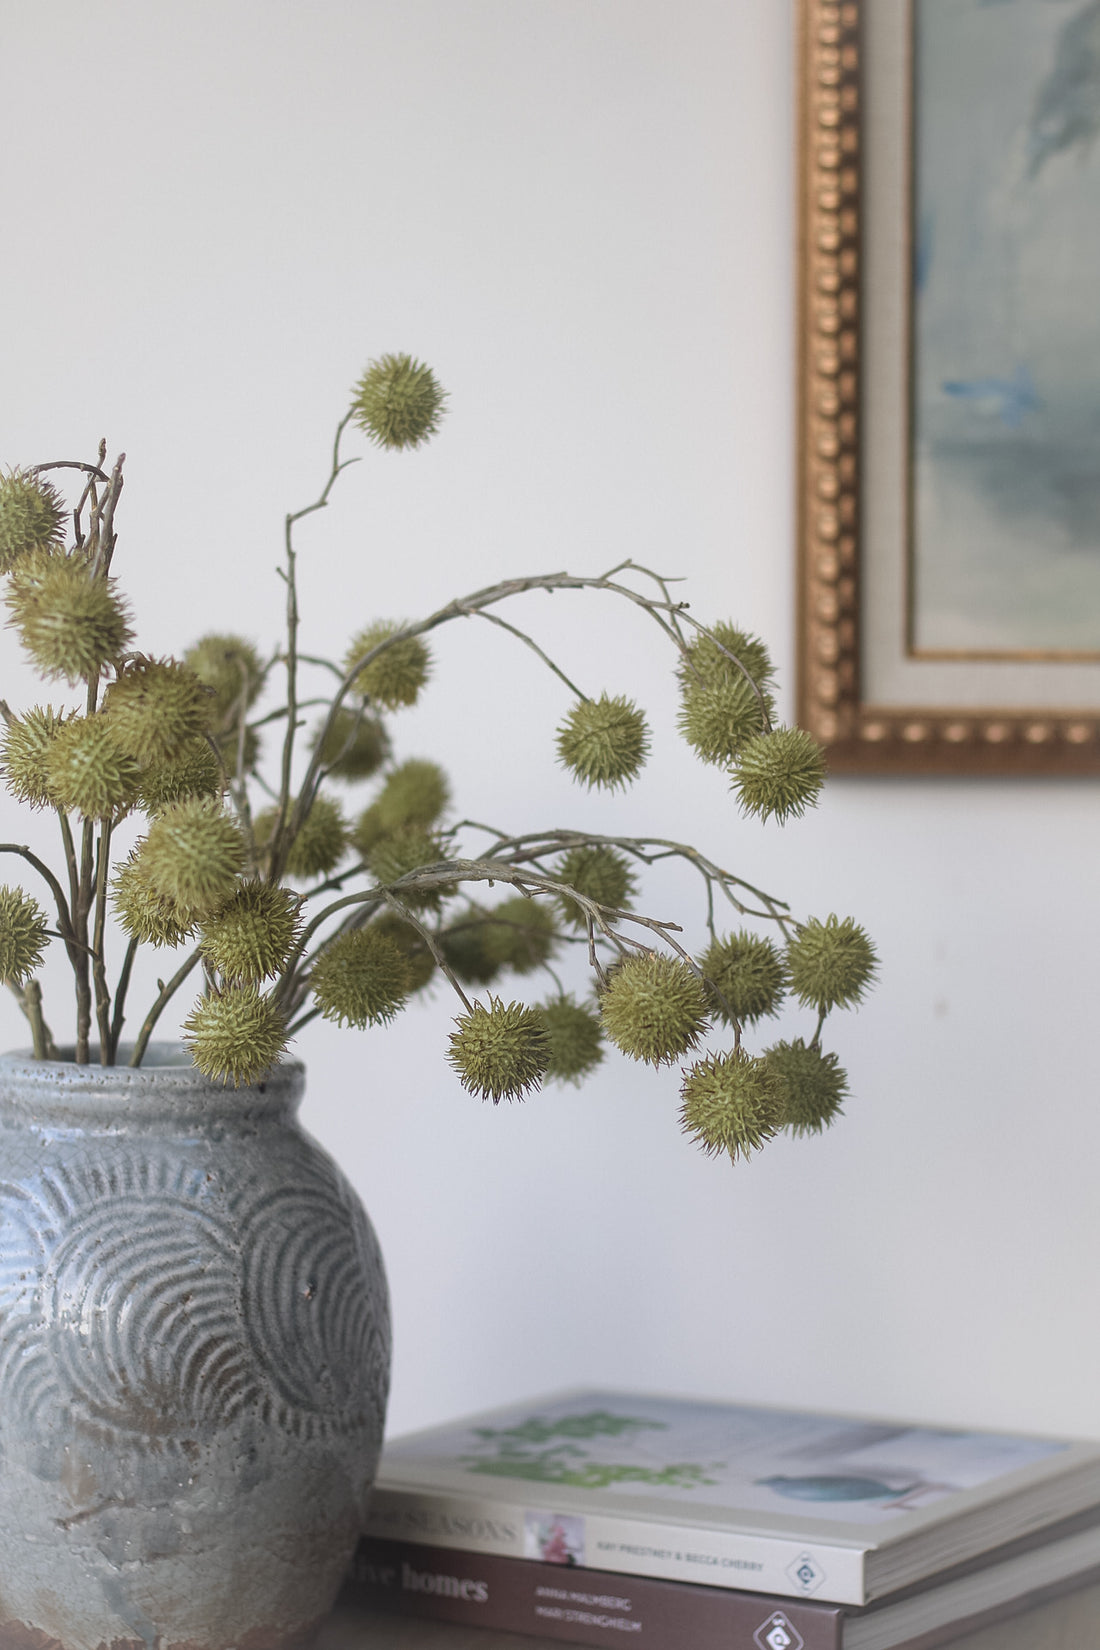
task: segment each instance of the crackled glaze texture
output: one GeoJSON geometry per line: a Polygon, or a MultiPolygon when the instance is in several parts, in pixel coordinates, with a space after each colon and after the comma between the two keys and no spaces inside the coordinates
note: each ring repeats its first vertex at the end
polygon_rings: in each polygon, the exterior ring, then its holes
{"type": "Polygon", "coordinates": [[[0,1650],[99,1650],[99,1646],[259,1650],[302,1643],[333,1600],[355,1543],[381,1443],[389,1365],[389,1304],[377,1241],[360,1203],[331,1160],[294,1120],[304,1080],[299,1065],[281,1066],[264,1084],[230,1091],[206,1083],[177,1048],[165,1047],[140,1071],[42,1064],[22,1055],[0,1057],[0,1650]]]}

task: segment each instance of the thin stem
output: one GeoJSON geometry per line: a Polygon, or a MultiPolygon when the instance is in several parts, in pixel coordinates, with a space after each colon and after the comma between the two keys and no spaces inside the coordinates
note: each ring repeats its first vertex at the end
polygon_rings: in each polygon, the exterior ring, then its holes
{"type": "Polygon", "coordinates": [[[141,1028],[129,1062],[131,1068],[140,1066],[150,1038],[163,1009],[200,960],[201,952],[197,947],[167,984],[161,984],[158,995],[141,1028]]]}
{"type": "Polygon", "coordinates": [[[31,1028],[34,1058],[41,1060],[56,1060],[59,1056],[52,1034],[43,1017],[41,986],[37,979],[31,978],[21,987],[12,982],[8,984],[31,1028]]]}
{"type": "Polygon", "coordinates": [[[130,937],[119,974],[114,997],[114,1010],[111,1024],[110,1039],[110,1055],[109,1064],[115,1065],[124,1021],[124,1009],[134,961],[139,943],[137,937],[130,937]]]}
{"type": "Polygon", "coordinates": [[[481,618],[503,629],[524,642],[579,699],[587,702],[589,698],[556,664],[538,645],[528,634],[493,613],[481,610],[471,610],[468,616],[481,618]]]}
{"type": "Polygon", "coordinates": [[[97,1022],[99,1032],[101,1065],[111,1065],[111,996],[106,974],[105,935],[107,900],[107,875],[109,868],[112,827],[109,819],[102,820],[97,850],[95,908],[93,931],[93,969],[97,1022]]]}

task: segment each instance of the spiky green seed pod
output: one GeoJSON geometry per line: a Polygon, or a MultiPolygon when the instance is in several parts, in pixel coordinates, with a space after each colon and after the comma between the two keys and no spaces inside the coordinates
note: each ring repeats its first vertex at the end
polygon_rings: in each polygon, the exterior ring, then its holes
{"type": "Polygon", "coordinates": [[[57,550],[33,552],[19,560],[12,572],[5,598],[20,639],[43,676],[66,679],[72,684],[96,679],[110,666],[115,665],[133,638],[126,611],[115,589],[114,579],[93,576],[90,566],[80,554],[57,550]]]}
{"type": "Polygon", "coordinates": [[[390,754],[390,740],[382,723],[364,710],[356,710],[345,706],[339,708],[328,730],[318,729],[314,737],[314,749],[319,745],[321,760],[327,772],[347,781],[356,781],[371,777],[390,754]]]}
{"type": "Polygon", "coordinates": [[[486,956],[502,967],[507,967],[519,974],[529,973],[546,962],[556,949],[558,934],[553,915],[548,907],[531,898],[520,895],[501,902],[490,911],[483,935],[486,956]]]}
{"type": "Polygon", "coordinates": [[[184,653],[183,662],[213,694],[213,725],[221,730],[227,723],[237,723],[243,702],[245,708],[253,704],[263,685],[263,668],[255,648],[245,639],[233,635],[211,634],[203,637],[184,653]]]}
{"type": "Polygon", "coordinates": [[[290,889],[253,880],[238,885],[229,900],[204,922],[200,948],[209,964],[229,982],[258,984],[279,975],[286,964],[300,932],[299,900],[290,889]]]}
{"type": "Polygon", "coordinates": [[[783,956],[769,939],[741,930],[711,944],[698,961],[702,972],[717,990],[708,989],[708,997],[712,1012],[726,1023],[750,1024],[777,1011],[785,990],[786,972],[783,956]]]}
{"type": "Polygon", "coordinates": [[[556,735],[559,760],[579,780],[588,785],[612,789],[625,785],[635,777],[645,762],[650,748],[650,736],[644,715],[629,699],[604,694],[597,700],[581,700],[572,709],[556,735]]]}
{"type": "Polygon", "coordinates": [[[36,808],[55,805],[49,787],[47,756],[56,735],[68,718],[67,713],[56,711],[49,705],[34,708],[6,725],[0,745],[0,764],[3,768],[8,789],[18,800],[36,808]]]}
{"type": "Polygon", "coordinates": [[[169,805],[154,819],[140,852],[141,864],[153,891],[191,915],[205,917],[227,901],[233,893],[244,862],[244,841],[235,820],[226,812],[219,797],[191,797],[169,805]]]}
{"type": "Polygon", "coordinates": [[[0,886],[0,983],[22,986],[40,965],[48,939],[47,921],[37,902],[18,887],[0,886]]]}
{"type": "Polygon", "coordinates": [[[775,704],[771,694],[764,690],[761,696],[741,674],[736,676],[716,677],[702,685],[684,688],[677,724],[683,736],[702,760],[716,765],[727,766],[737,758],[747,740],[763,732],[765,725],[765,710],[770,718],[775,704]]]}
{"type": "MultiPolygon", "coordinates": [[[[636,880],[629,862],[617,850],[602,844],[585,844],[569,850],[563,855],[556,868],[556,875],[579,893],[601,905],[613,909],[625,909],[636,892],[636,880]]],[[[561,901],[564,918],[574,928],[584,931],[586,924],[584,909],[564,894],[561,901]]]]}
{"type": "Polygon", "coordinates": [[[196,922],[172,901],[154,891],[144,870],[139,844],[124,863],[117,867],[111,882],[113,908],[123,930],[132,938],[155,947],[177,947],[196,933],[196,922]]]}
{"type": "Polygon", "coordinates": [[[847,1077],[835,1054],[825,1052],[813,1045],[807,1046],[801,1038],[790,1042],[782,1041],[765,1051],[763,1060],[782,1086],[784,1126],[795,1136],[820,1133],[842,1112],[842,1103],[848,1096],[847,1077]]]}
{"type": "Polygon", "coordinates": [[[205,738],[188,740],[170,760],[151,763],[142,769],[138,794],[141,808],[148,813],[155,813],[172,803],[194,796],[220,796],[223,788],[222,772],[214,752],[205,738]]]}
{"type": "Polygon", "coordinates": [[[462,983],[483,986],[493,981],[505,965],[500,959],[490,954],[486,941],[487,937],[489,913],[481,906],[472,902],[465,911],[455,916],[450,926],[439,935],[439,944],[447,964],[462,983]]]}
{"type": "MultiPolygon", "coordinates": [[[[225,732],[215,736],[215,741],[227,773],[231,776],[236,775],[241,754],[239,724],[227,728],[225,732]]],[[[242,773],[247,774],[253,773],[257,767],[261,751],[261,743],[258,735],[252,727],[245,726],[242,773]]]]}
{"type": "Polygon", "coordinates": [[[331,798],[319,794],[314,801],[290,848],[286,863],[288,873],[301,881],[326,875],[336,868],[346,849],[348,837],[348,826],[339,804],[331,798]]]}
{"type": "Polygon", "coordinates": [[[733,1163],[761,1147],[776,1134],[784,1121],[783,1087],[764,1059],[750,1056],[740,1049],[724,1054],[708,1055],[689,1070],[682,1083],[681,1127],[709,1156],[727,1151],[733,1163]]]}
{"type": "Polygon", "coordinates": [[[604,1054],[602,1031],[598,1015],[575,1001],[570,995],[560,995],[544,1005],[541,1010],[549,1037],[549,1052],[546,1079],[567,1082],[579,1087],[584,1078],[602,1061],[604,1054]]]}
{"type": "MultiPolygon", "coordinates": [[[[429,650],[419,636],[398,639],[358,671],[354,679],[354,687],[374,704],[392,710],[414,704],[430,672],[431,662],[429,650]]],[[[344,658],[344,674],[351,671],[359,660],[400,631],[403,625],[390,621],[378,621],[356,634],[344,658]]]]}
{"type": "Polygon", "coordinates": [[[371,926],[392,940],[406,961],[409,973],[409,993],[413,994],[421,990],[429,984],[435,974],[436,966],[435,958],[421,935],[408,923],[402,920],[395,912],[386,911],[375,919],[371,926]]]}
{"type": "Polygon", "coordinates": [[[280,1014],[269,998],[262,995],[255,985],[230,985],[221,991],[199,999],[183,1026],[183,1039],[190,1049],[194,1064],[209,1080],[237,1086],[256,1082],[266,1074],[279,1058],[287,1043],[286,1029],[280,1014]]]}
{"type": "Polygon", "coordinates": [[[392,449],[417,448],[437,432],[447,397],[430,369],[407,354],[386,354],[370,363],[354,389],[352,407],[355,421],[374,444],[392,449]]]}
{"type": "Polygon", "coordinates": [[[457,1017],[447,1057],[467,1092],[490,1099],[497,1105],[501,1099],[520,1099],[540,1086],[549,1061],[549,1037],[543,1013],[514,1001],[506,1005],[499,999],[490,996],[488,1008],[476,1002],[470,1013],[457,1017]]]}
{"type": "Polygon", "coordinates": [[[44,754],[47,793],[59,808],[80,813],[85,818],[117,818],[129,809],[136,799],[141,772],[136,761],[119,748],[108,719],[99,713],[88,716],[73,716],[57,729],[44,754]]]}
{"type": "Polygon", "coordinates": [[[411,991],[411,975],[407,958],[393,939],[374,923],[366,927],[339,935],[325,946],[313,967],[311,982],[314,1000],[325,1018],[340,1025],[349,1024],[361,1029],[390,1021],[404,1006],[411,991]]]}
{"type": "Polygon", "coordinates": [[[866,932],[850,918],[840,920],[832,913],[824,923],[817,919],[810,919],[799,927],[787,950],[787,968],[791,989],[803,1004],[824,1013],[835,1007],[849,1007],[859,1003],[873,980],[877,964],[876,951],[866,932]]]}
{"type": "Polygon", "coordinates": [[[825,760],[822,748],[809,733],[796,727],[781,727],[768,734],[760,734],[748,740],[740,750],[732,784],[744,811],[764,818],[773,817],[782,824],[788,817],[800,817],[808,807],[816,804],[825,779],[825,760]]]}
{"type": "Polygon", "coordinates": [[[413,758],[405,761],[390,774],[373,804],[374,815],[384,833],[409,825],[428,827],[436,823],[450,802],[450,786],[445,772],[433,761],[413,758]]]}
{"type": "Polygon", "coordinates": [[[624,1053],[652,1065],[668,1064],[694,1047],[707,1028],[707,1003],[703,983],[685,961],[661,953],[651,952],[624,959],[620,968],[613,974],[599,1000],[604,1032],[624,1053]]]}
{"type": "Polygon", "coordinates": [[[0,476],[0,573],[7,573],[20,557],[36,549],[58,545],[63,541],[66,512],[60,493],[52,483],[32,473],[14,468],[0,476]]]}
{"type": "MultiPolygon", "coordinates": [[[[288,873],[300,881],[326,875],[335,868],[345,851],[348,840],[348,827],[339,804],[330,798],[318,794],[288,853],[286,867],[288,873]]],[[[272,807],[257,815],[253,823],[254,837],[258,849],[262,852],[270,846],[279,812],[272,807]]]]}
{"type": "MultiPolygon", "coordinates": [[[[421,827],[409,826],[386,836],[374,847],[368,857],[369,870],[379,884],[388,885],[425,866],[434,864],[446,858],[439,837],[421,827]]],[[[400,898],[413,909],[438,909],[445,894],[453,891],[453,884],[420,889],[404,888],[400,890],[400,898]]]]}
{"type": "Polygon", "coordinates": [[[119,747],[142,764],[170,762],[190,742],[204,734],[211,723],[211,696],[195,673],[175,659],[157,659],[139,654],[126,661],[104,696],[103,707],[119,747]]]}
{"type": "Polygon", "coordinates": [[[349,840],[353,849],[364,862],[368,862],[373,851],[383,840],[387,833],[375,805],[371,804],[358,817],[351,828],[349,840]]]}
{"type": "Polygon", "coordinates": [[[703,684],[719,680],[744,680],[745,671],[760,689],[765,690],[773,683],[775,672],[766,644],[759,638],[727,622],[718,622],[709,628],[710,634],[697,633],[687,647],[678,664],[678,675],[684,690],[693,691],[703,684]]]}

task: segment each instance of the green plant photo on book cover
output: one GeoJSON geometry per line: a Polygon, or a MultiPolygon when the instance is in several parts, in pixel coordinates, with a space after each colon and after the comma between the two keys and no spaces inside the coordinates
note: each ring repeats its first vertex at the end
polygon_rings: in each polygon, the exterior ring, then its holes
{"type": "Polygon", "coordinates": [[[55,866],[18,840],[0,844],[25,875],[0,889],[0,972],[29,1022],[37,1059],[58,1059],[58,1004],[44,1002],[39,973],[48,945],[63,947],[74,976],[75,1024],[65,1036],[78,1063],[140,1064],[160,1015],[180,991],[199,989],[182,1029],[195,1066],[216,1083],[258,1082],[307,1023],[319,1015],[341,1027],[382,1027],[439,977],[457,994],[459,1010],[445,1055],[469,1093],[494,1101],[521,1099],[548,1081],[579,1083],[601,1063],[607,1043],[650,1066],[682,1064],[682,1128],[708,1153],[747,1156],[781,1131],[817,1133],[840,1112],[847,1078],[821,1037],[827,1013],[859,1003],[876,972],[872,942],[851,918],[795,918],[785,904],[681,841],[554,829],[510,835],[506,826],[449,818],[451,779],[437,762],[395,754],[391,727],[434,679],[430,634],[460,617],[492,623],[535,652],[559,682],[565,704],[552,757],[582,788],[610,791],[630,784],[645,764],[652,740],[644,709],[609,685],[573,682],[536,640],[500,612],[521,592],[605,592],[635,611],[678,676],[680,732],[697,757],[728,774],[732,808],[782,824],[815,804],[824,779],[823,753],[807,732],[775,723],[774,670],[764,643],[727,622],[699,623],[662,575],[627,560],[593,577],[560,572],[506,580],[459,598],[417,621],[363,614],[337,660],[307,652],[300,633],[295,526],[329,504],[355,432],[381,449],[416,449],[438,431],[447,399],[431,370],[405,354],[370,362],[336,431],[329,474],[317,499],[285,517],[286,636],[268,652],[238,633],[229,614],[175,658],[141,653],[114,569],[124,462],[69,460],[11,468],[0,477],[0,564],[10,625],[45,686],[39,702],[17,710],[2,700],[2,777],[18,803],[56,814],[61,850],[55,866]],[[647,913],[640,896],[644,868],[675,856],[698,872],[707,939],[698,955],[682,944],[683,924],[647,913]],[[810,1011],[807,1035],[750,1050],[746,1041],[789,995],[810,1011]],[[166,954],[155,1000],[129,1021],[132,964],[142,946],[166,954]],[[572,948],[582,957],[587,985],[567,991],[554,964],[572,948]],[[723,1034],[725,1047],[704,1049],[708,1032],[723,1034]]]}

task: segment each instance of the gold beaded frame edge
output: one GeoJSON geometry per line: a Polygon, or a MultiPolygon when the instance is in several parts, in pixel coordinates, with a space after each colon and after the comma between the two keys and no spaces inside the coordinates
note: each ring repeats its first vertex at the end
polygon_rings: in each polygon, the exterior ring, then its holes
{"type": "Polygon", "coordinates": [[[797,363],[798,720],[824,745],[830,769],[837,772],[953,774],[1100,775],[1100,711],[1012,707],[879,706],[862,700],[860,674],[861,311],[861,11],[868,0],[799,0],[798,54],[797,363]]]}

